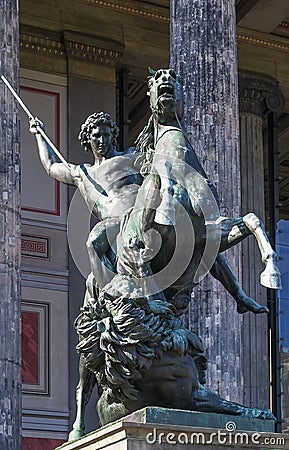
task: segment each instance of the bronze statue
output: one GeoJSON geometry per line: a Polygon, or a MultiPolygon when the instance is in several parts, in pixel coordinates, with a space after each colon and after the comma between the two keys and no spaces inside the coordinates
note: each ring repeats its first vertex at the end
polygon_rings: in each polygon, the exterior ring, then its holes
{"type": "Polygon", "coordinates": [[[269,412],[244,407],[224,400],[204,387],[206,363],[203,346],[198,336],[184,327],[178,319],[190,302],[192,289],[208,271],[225,286],[237,303],[238,312],[263,313],[269,311],[244,293],[222,252],[252,234],[256,237],[266,269],[261,276],[261,284],[276,289],[281,288],[280,274],[276,266],[276,258],[260,220],[252,213],[240,218],[222,218],[219,213],[217,192],[204,172],[184,132],[182,122],[182,86],[172,68],[153,73],[149,81],[149,91],[152,114],[148,124],[139,137],[135,148],[117,153],[115,144],[118,129],[108,114],[100,113],[89,116],[80,133],[80,140],[85,149],[93,152],[95,160],[93,165],[66,165],[54,154],[38,132],[39,122],[32,119],[30,129],[36,135],[41,161],[48,174],[65,183],[77,185],[93,214],[101,221],[91,231],[87,243],[92,272],[88,279],[84,305],[75,325],[81,339],[77,347],[80,354],[80,381],[77,391],[78,413],[70,439],[80,437],[84,433],[83,412],[96,379],[99,392],[98,411],[102,425],[147,405],[248,415],[256,417],[271,417],[269,412]]]}

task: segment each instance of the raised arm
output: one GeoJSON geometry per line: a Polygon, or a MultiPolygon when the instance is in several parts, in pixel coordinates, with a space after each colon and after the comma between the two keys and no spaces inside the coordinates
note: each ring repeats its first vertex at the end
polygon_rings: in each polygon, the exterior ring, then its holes
{"type": "Polygon", "coordinates": [[[38,147],[39,155],[42,164],[48,175],[56,179],[61,182],[74,185],[75,184],[76,166],[70,163],[68,167],[64,164],[46,142],[37,129],[37,126],[44,126],[37,118],[34,119],[30,119],[30,132],[35,135],[38,147]]]}

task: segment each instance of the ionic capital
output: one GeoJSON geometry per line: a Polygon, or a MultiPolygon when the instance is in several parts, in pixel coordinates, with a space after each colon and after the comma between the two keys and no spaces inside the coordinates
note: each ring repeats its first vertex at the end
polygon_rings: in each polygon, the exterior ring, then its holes
{"type": "Polygon", "coordinates": [[[284,106],[284,98],[279,86],[279,82],[275,79],[271,77],[256,73],[248,72],[239,72],[239,105],[240,113],[247,113],[263,117],[270,111],[277,112],[282,110],[284,106]]]}

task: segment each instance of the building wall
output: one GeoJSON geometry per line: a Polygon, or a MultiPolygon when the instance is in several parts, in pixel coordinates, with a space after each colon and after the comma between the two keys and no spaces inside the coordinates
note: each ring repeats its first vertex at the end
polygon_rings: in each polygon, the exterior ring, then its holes
{"type": "MultiPolygon", "coordinates": [[[[83,300],[86,276],[89,270],[85,247],[89,219],[86,214],[86,207],[75,194],[75,188],[62,186],[47,177],[38,159],[34,138],[27,132],[27,117],[21,117],[22,135],[23,181],[22,251],[23,309],[23,435],[26,448],[42,448],[46,445],[53,445],[51,439],[63,440],[67,438],[67,433],[75,414],[74,390],[78,380],[78,359],[75,349],[77,338],[73,324],[83,300]],[[67,238],[67,213],[68,217],[70,253],[67,238]],[[72,201],[72,209],[67,210],[72,201]]],[[[92,6],[90,1],[74,2],[59,2],[36,9],[33,0],[22,0],[20,6],[21,39],[22,94],[30,109],[45,122],[48,133],[70,162],[78,163],[91,160],[91,156],[82,152],[77,140],[80,125],[89,114],[95,111],[104,110],[116,117],[115,102],[116,66],[127,67],[132,78],[144,82],[147,75],[147,65],[154,68],[168,66],[169,10],[134,1],[134,8],[123,9],[114,6],[125,2],[106,2],[106,6],[92,6]]],[[[288,44],[281,38],[274,38],[271,46],[267,34],[238,29],[239,68],[270,75],[280,81],[285,98],[285,112],[289,112],[288,44]]],[[[95,410],[96,392],[87,409],[87,432],[98,426],[95,410]]]]}
{"type": "MultiPolygon", "coordinates": [[[[73,324],[82,304],[85,290],[85,279],[89,272],[89,264],[85,244],[88,235],[91,219],[86,206],[73,186],[68,187],[49,177],[41,165],[34,136],[29,133],[27,116],[21,111],[22,173],[22,341],[23,363],[23,424],[24,448],[39,448],[40,443],[48,448],[54,444],[53,439],[66,440],[75,415],[75,390],[78,380],[78,356],[75,349],[78,340],[73,324]]],[[[69,162],[76,164],[86,162],[92,162],[92,156],[84,152],[79,143],[78,138],[80,127],[87,117],[94,112],[103,110],[115,117],[115,84],[111,83],[89,80],[74,76],[66,78],[23,69],[22,73],[21,86],[21,96],[28,107],[45,125],[45,131],[69,162]]],[[[95,429],[98,424],[95,408],[96,400],[96,392],[87,410],[87,431],[95,429]]]]}
{"type": "MultiPolygon", "coordinates": [[[[66,234],[67,202],[67,188],[55,180],[48,177],[40,162],[35,138],[29,133],[27,117],[21,111],[22,193],[22,239],[21,244],[22,262],[21,267],[22,283],[22,366],[23,398],[22,402],[24,447],[31,448],[33,437],[65,440],[69,429],[68,360],[68,252],[66,234]]],[[[66,156],[67,95],[66,79],[25,70],[21,74],[21,95],[30,110],[44,122],[46,132],[66,156]]]]}

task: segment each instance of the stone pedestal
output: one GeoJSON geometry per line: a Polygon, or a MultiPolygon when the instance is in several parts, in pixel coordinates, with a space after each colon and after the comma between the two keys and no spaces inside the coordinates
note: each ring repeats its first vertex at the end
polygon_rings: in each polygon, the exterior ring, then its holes
{"type": "Polygon", "coordinates": [[[249,449],[260,448],[274,449],[278,448],[289,449],[289,435],[281,435],[273,433],[274,421],[248,418],[220,414],[195,412],[152,407],[148,407],[134,413],[122,419],[93,432],[76,441],[62,445],[58,450],[93,450],[97,449],[116,450],[167,450],[172,445],[175,450],[215,448],[222,449],[233,449],[245,447],[249,449]],[[266,443],[264,447],[260,445],[266,443]]]}

